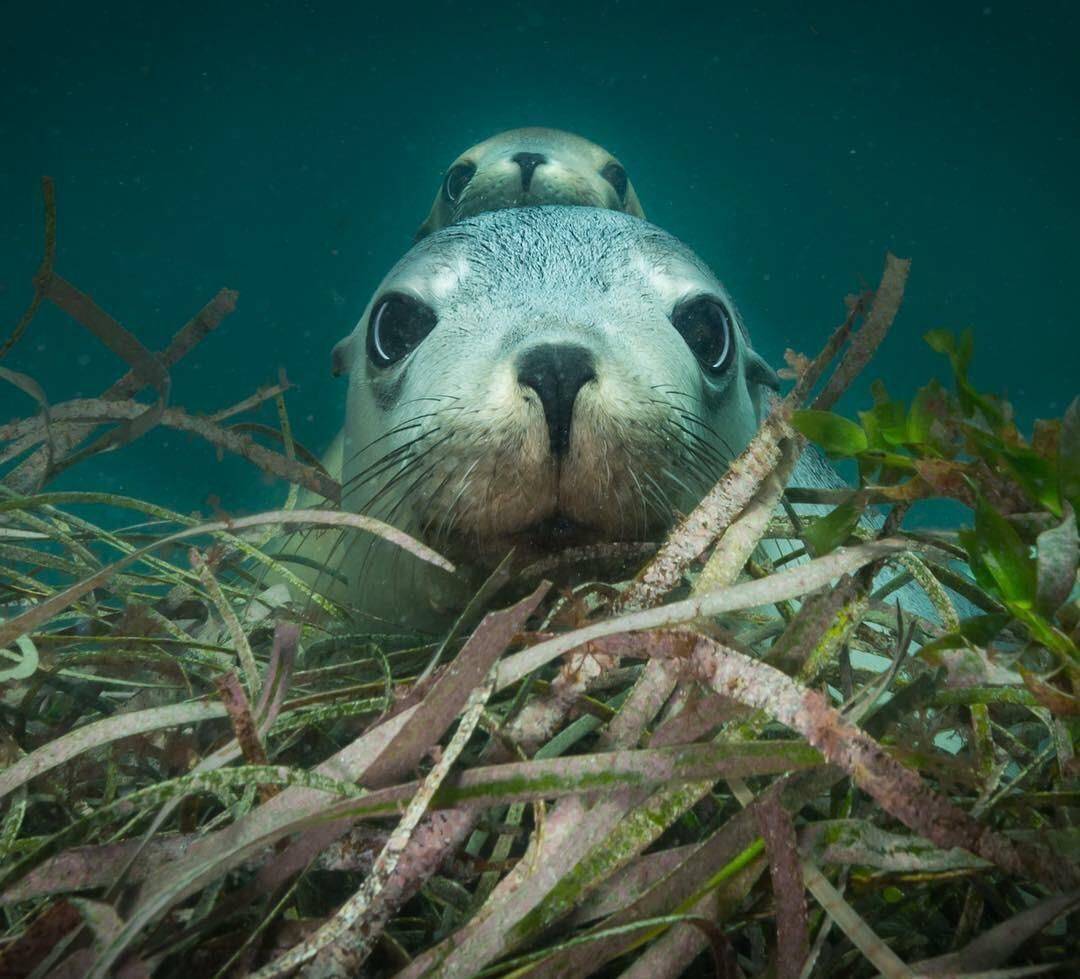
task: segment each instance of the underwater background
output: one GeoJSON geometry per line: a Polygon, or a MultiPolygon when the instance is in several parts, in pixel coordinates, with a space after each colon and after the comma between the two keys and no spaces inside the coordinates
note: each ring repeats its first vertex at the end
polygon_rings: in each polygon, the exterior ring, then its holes
{"type": "MultiPolygon", "coordinates": [[[[318,452],[341,423],[346,383],[330,378],[330,348],[352,328],[381,277],[408,248],[450,161],[471,144],[503,129],[534,125],[573,130],[613,151],[627,167],[649,219],[685,241],[711,265],[736,299],[758,349],[778,365],[786,345],[812,355],[844,314],[844,295],[877,283],[886,248],[914,261],[903,309],[880,354],[843,406],[865,407],[871,378],[884,377],[893,396],[905,397],[947,366],[920,338],[927,329],[974,327],[976,385],[1011,397],[1022,423],[1060,415],[1076,393],[1080,346],[1075,305],[1080,158],[1080,5],[1068,3],[752,4],[332,3],[7,3],[0,8],[0,335],[6,337],[26,306],[42,248],[41,174],[55,178],[58,209],[57,271],[91,296],[152,349],[158,349],[224,285],[240,291],[238,310],[173,370],[172,402],[195,412],[226,407],[276,379],[279,366],[298,387],[287,398],[296,436],[318,452]]],[[[123,492],[184,510],[207,509],[210,495],[231,511],[273,505],[284,493],[241,459],[220,460],[197,440],[158,430],[49,484],[123,492]]],[[[34,376],[52,402],[101,393],[127,367],[78,325],[46,303],[3,366],[34,376]]],[[[12,386],[0,386],[0,421],[34,413],[34,404],[12,386]]]]}

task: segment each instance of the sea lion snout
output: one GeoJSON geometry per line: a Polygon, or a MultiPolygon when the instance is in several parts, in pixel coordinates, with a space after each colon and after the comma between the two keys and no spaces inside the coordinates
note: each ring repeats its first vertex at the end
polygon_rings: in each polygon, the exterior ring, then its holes
{"type": "Polygon", "coordinates": [[[527,193],[530,188],[534,173],[538,167],[548,162],[548,158],[544,154],[529,152],[519,152],[513,155],[512,160],[520,167],[522,189],[527,193]]]}
{"type": "Polygon", "coordinates": [[[549,433],[551,454],[556,457],[565,456],[569,450],[574,406],[579,392],[584,385],[596,378],[595,364],[591,351],[578,345],[543,344],[522,352],[517,361],[517,375],[519,383],[533,390],[540,399],[549,433]]]}

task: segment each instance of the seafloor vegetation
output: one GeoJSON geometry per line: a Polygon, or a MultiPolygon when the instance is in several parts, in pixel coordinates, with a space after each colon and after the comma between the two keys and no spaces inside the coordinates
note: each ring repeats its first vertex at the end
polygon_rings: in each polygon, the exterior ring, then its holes
{"type": "Polygon", "coordinates": [[[275,532],[309,524],[383,532],[361,516],[294,509],[298,484],[333,499],[339,487],[291,437],[285,379],[208,417],[175,408],[169,370],[229,315],[237,296],[224,289],[161,351],[153,353],[55,270],[52,189],[46,182],[46,250],[31,306],[2,349],[14,349],[42,302],[56,303],[131,366],[101,397],[49,404],[35,380],[2,367],[0,377],[27,396],[27,415],[0,426],[0,897],[4,918],[2,976],[507,975],[656,977],[681,975],[870,976],[1075,974],[1080,896],[1080,764],[1075,755],[1080,689],[1076,508],[1080,507],[1080,403],[1024,436],[1005,401],[979,392],[969,378],[972,339],[935,330],[925,339],[947,359],[947,385],[932,382],[904,403],[877,384],[873,404],[853,420],[831,410],[883,339],[902,300],[908,264],[890,257],[877,292],[848,299],[848,316],[815,359],[788,354],[789,392],[727,475],[628,581],[556,586],[499,568],[447,638],[358,635],[348,611],[293,582],[298,601],[259,585],[275,532]],[[158,425],[174,428],[282,478],[283,508],[261,516],[204,520],[107,493],[50,491],[54,476],[130,444],[158,425]],[[782,488],[807,438],[858,468],[858,485],[844,492],[782,488]],[[904,516],[934,498],[969,507],[968,530],[905,531],[904,516]],[[915,583],[936,609],[935,622],[889,602],[899,583],[915,583]],[[769,535],[799,542],[791,557],[770,565],[757,545],[769,535]],[[792,503],[835,503],[829,516],[800,519],[792,503]],[[887,514],[879,531],[858,518],[868,506],[887,514]],[[902,574],[882,588],[873,579],[885,564],[902,574]],[[276,406],[276,425],[252,420],[276,406]]]}

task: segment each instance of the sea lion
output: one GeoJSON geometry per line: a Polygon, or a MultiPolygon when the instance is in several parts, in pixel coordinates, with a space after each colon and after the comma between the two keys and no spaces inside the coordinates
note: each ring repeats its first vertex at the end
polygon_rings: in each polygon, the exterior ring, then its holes
{"type": "Polygon", "coordinates": [[[610,152],[582,137],[555,129],[535,127],[516,129],[500,133],[466,150],[448,167],[428,216],[415,234],[418,240],[448,225],[481,212],[512,207],[544,205],[578,205],[605,208],[644,218],[638,197],[624,167],[610,152]]]}
{"type": "MultiPolygon", "coordinates": [[[[543,127],[528,127],[504,131],[468,149],[453,162],[445,174],[429,214],[414,236],[417,241],[453,222],[487,211],[526,206],[565,205],[597,207],[645,217],[637,195],[623,165],[606,149],[576,134],[543,127]]],[[[329,445],[322,461],[326,470],[336,477],[341,476],[341,433],[329,445]]],[[[305,492],[300,499],[304,505],[320,505],[318,497],[305,492]]]]}
{"type": "MultiPolygon", "coordinates": [[[[731,297],[708,267],[677,239],[641,219],[601,208],[552,206],[495,210],[456,223],[417,242],[383,280],[353,332],[334,351],[335,370],[349,376],[342,468],[343,508],[384,519],[419,538],[467,568],[487,570],[512,547],[527,554],[594,542],[659,540],[679,515],[690,510],[752,437],[766,408],[766,393],[779,382],[755,350],[731,297]]],[[[376,540],[349,538],[352,543],[321,555],[343,578],[331,593],[387,622],[436,628],[471,588],[376,540]]]]}

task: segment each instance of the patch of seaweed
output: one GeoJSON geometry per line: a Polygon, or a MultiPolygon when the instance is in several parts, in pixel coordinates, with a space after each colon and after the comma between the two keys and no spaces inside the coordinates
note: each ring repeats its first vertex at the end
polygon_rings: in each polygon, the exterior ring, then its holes
{"type": "Polygon", "coordinates": [[[500,568],[451,636],[439,643],[350,632],[348,612],[318,595],[267,554],[269,536],[282,526],[347,526],[383,535],[437,563],[441,558],[391,528],[336,510],[295,510],[297,485],[336,500],[335,483],[293,439],[285,410],[286,378],[207,418],[171,406],[170,368],[226,318],[237,296],[224,289],[161,352],[152,352],[54,270],[55,207],[46,184],[46,252],[31,305],[0,353],[12,350],[44,300],[57,304],[125,359],[132,369],[99,397],[49,405],[34,380],[3,367],[0,373],[36,403],[36,414],[0,426],[0,758],[1,973],[6,976],[285,975],[673,976],[683,974],[808,976],[1059,975],[1078,965],[1080,767],[1076,759],[1080,627],[1075,510],[1080,506],[1080,400],[1025,438],[1004,401],[979,392],[969,379],[972,339],[935,331],[926,340],[950,360],[951,388],[932,382],[905,404],[876,384],[873,405],[852,420],[831,410],[888,331],[901,302],[909,266],[889,256],[879,290],[850,300],[847,318],[815,360],[788,354],[791,389],[729,472],[629,581],[554,588],[545,581],[514,603],[500,568]],[[202,522],[147,502],[94,492],[47,492],[54,475],[164,425],[182,429],[292,485],[286,506],[267,514],[202,522]],[[858,485],[838,492],[784,487],[806,440],[858,466],[858,485]],[[902,518],[925,499],[957,500],[973,511],[970,529],[908,533],[902,518]],[[936,609],[932,620],[888,602],[890,592],[911,581],[936,609]],[[802,561],[770,565],[758,546],[766,535],[798,540],[802,561]],[[278,427],[242,420],[266,401],[278,406],[278,427]],[[806,521],[789,504],[831,503],[831,513],[806,521]],[[859,519],[871,505],[887,510],[880,532],[859,519]],[[263,567],[298,589],[263,588],[263,567]],[[94,507],[129,518],[92,521],[94,507]]]}

